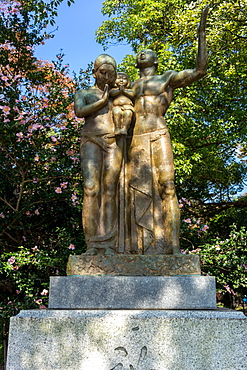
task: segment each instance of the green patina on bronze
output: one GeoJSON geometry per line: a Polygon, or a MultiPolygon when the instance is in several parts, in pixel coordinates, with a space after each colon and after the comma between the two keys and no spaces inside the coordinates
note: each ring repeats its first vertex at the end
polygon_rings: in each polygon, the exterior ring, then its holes
{"type": "Polygon", "coordinates": [[[79,256],[75,255],[70,255],[67,266],[67,275],[104,275],[127,276],[161,276],[168,275],[166,276],[183,275],[201,275],[199,256],[195,255],[109,255],[107,256],[103,255],[91,256],[83,254],[79,256]]]}

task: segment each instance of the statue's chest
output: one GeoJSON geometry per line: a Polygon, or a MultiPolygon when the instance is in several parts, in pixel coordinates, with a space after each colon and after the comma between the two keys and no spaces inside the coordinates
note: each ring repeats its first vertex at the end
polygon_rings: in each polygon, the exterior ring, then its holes
{"type": "Polygon", "coordinates": [[[154,95],[158,95],[164,92],[165,86],[166,85],[165,83],[158,80],[159,79],[151,78],[145,78],[147,79],[139,80],[134,86],[134,93],[135,97],[146,96],[154,95]]]}

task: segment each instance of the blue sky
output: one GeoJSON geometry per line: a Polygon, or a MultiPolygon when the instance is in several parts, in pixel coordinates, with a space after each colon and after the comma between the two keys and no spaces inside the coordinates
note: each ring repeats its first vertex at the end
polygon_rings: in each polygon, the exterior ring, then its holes
{"type": "Polygon", "coordinates": [[[95,60],[98,55],[104,52],[107,53],[114,57],[117,63],[120,63],[125,55],[131,53],[131,48],[127,45],[119,45],[110,47],[107,51],[103,51],[103,47],[95,42],[95,31],[102,24],[102,20],[108,19],[101,14],[102,0],[75,0],[75,3],[68,7],[66,1],[59,6],[57,20],[55,26],[49,28],[49,32],[54,31],[58,26],[58,30],[54,32],[55,37],[53,39],[47,40],[45,44],[37,48],[36,55],[40,59],[52,61],[62,48],[65,55],[64,61],[70,65],[70,70],[78,73],[80,68],[85,69],[90,62],[95,60]]]}

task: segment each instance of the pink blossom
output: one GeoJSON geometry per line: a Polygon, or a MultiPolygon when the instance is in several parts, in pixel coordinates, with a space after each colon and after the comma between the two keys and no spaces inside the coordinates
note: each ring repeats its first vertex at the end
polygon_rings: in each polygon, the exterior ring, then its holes
{"type": "Polygon", "coordinates": [[[75,157],[70,157],[72,161],[76,162],[74,163],[79,162],[79,158],[75,157]]]}
{"type": "Polygon", "coordinates": [[[40,305],[42,303],[42,299],[34,299],[34,301],[35,303],[40,305]]]}
{"type": "Polygon", "coordinates": [[[66,189],[67,187],[68,182],[64,182],[60,184],[61,188],[62,188],[66,189]]]}
{"type": "Polygon", "coordinates": [[[191,219],[189,218],[185,219],[183,221],[188,224],[191,224],[191,219]]]}
{"type": "Polygon", "coordinates": [[[20,132],[16,134],[17,137],[21,139],[22,137],[23,139],[23,134],[24,133],[20,132]]]}
{"type": "Polygon", "coordinates": [[[78,200],[77,199],[77,197],[75,193],[73,193],[71,197],[72,201],[78,200]]]}
{"type": "Polygon", "coordinates": [[[37,178],[33,178],[33,183],[38,183],[38,179],[37,178]]]}
{"type": "Polygon", "coordinates": [[[15,262],[15,257],[13,256],[14,257],[10,257],[8,260],[8,261],[10,264],[14,264],[15,262]]]}
{"type": "Polygon", "coordinates": [[[31,248],[34,252],[38,252],[39,250],[37,246],[34,246],[36,247],[31,248]]]}
{"type": "Polygon", "coordinates": [[[46,309],[47,307],[46,306],[42,304],[42,305],[39,306],[40,309],[46,309]]]}
{"type": "Polygon", "coordinates": [[[30,216],[32,214],[30,213],[32,212],[28,211],[27,210],[26,215],[30,216]]]}
{"type": "Polygon", "coordinates": [[[39,155],[37,155],[34,157],[34,161],[38,162],[39,160],[39,155]]]}
{"type": "Polygon", "coordinates": [[[58,186],[55,190],[56,193],[62,193],[62,189],[59,187],[58,186]]]}
{"type": "Polygon", "coordinates": [[[4,216],[3,212],[0,213],[0,218],[5,218],[5,214],[4,216]]]}
{"type": "Polygon", "coordinates": [[[22,236],[23,240],[26,241],[27,240],[25,236],[22,236]]]}
{"type": "Polygon", "coordinates": [[[40,214],[38,209],[37,209],[33,212],[37,215],[39,215],[40,214]]]}
{"type": "Polygon", "coordinates": [[[48,294],[48,290],[47,289],[43,289],[43,291],[39,294],[43,295],[47,295],[48,294]]]}
{"type": "Polygon", "coordinates": [[[75,248],[74,244],[70,244],[68,248],[68,249],[72,250],[76,249],[75,248]]]}
{"type": "Polygon", "coordinates": [[[205,232],[205,231],[209,229],[209,226],[208,225],[204,225],[201,230],[205,232]]]}
{"type": "Polygon", "coordinates": [[[57,140],[58,139],[54,136],[52,136],[50,137],[53,142],[56,142],[57,140]]]}
{"type": "Polygon", "coordinates": [[[32,124],[34,125],[30,125],[28,129],[31,130],[33,130],[34,131],[39,129],[40,127],[42,130],[43,126],[39,124],[32,124]]]}

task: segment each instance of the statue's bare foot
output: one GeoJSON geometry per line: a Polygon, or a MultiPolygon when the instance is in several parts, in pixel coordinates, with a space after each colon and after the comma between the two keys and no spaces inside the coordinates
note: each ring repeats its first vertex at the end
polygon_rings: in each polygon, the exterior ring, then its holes
{"type": "Polygon", "coordinates": [[[83,254],[90,255],[97,255],[98,253],[98,252],[97,248],[93,247],[89,247],[85,253],[83,254]]]}
{"type": "Polygon", "coordinates": [[[108,247],[105,249],[105,250],[104,254],[107,255],[115,255],[116,253],[112,248],[108,247]]]}

